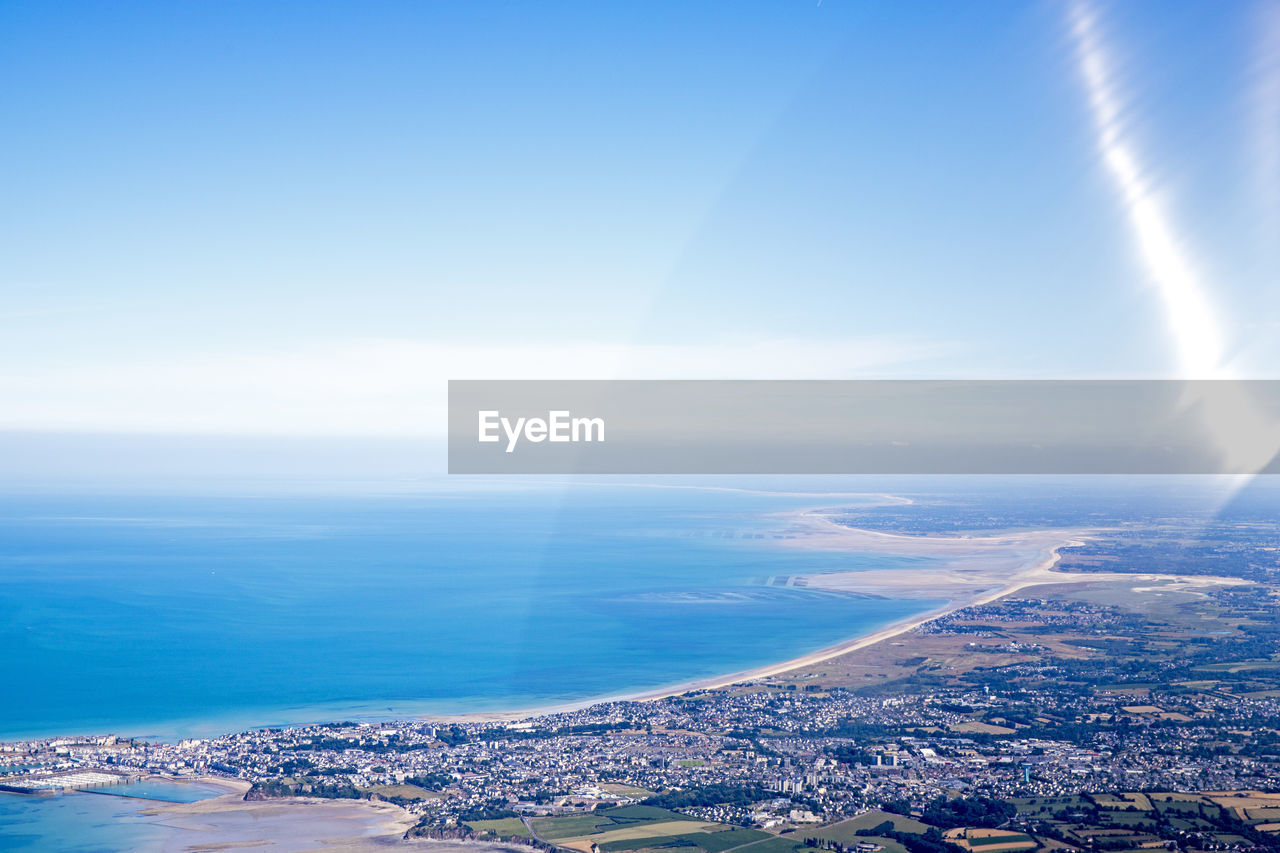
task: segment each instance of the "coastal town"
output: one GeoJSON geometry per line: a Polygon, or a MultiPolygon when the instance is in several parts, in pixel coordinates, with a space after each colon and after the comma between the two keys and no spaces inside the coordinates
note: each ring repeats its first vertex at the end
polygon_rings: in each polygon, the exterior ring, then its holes
{"type": "Polygon", "coordinates": [[[281,798],[371,800],[396,804],[415,821],[407,836],[487,840],[579,851],[663,850],[776,853],[806,848],[906,851],[1072,849],[1280,849],[1280,633],[1273,625],[1278,591],[1264,582],[1206,588],[1173,581],[1149,587],[1118,586],[1111,582],[1038,587],[1034,592],[959,610],[869,647],[766,678],[647,701],[619,701],[521,719],[324,723],[161,743],[102,735],[13,742],[0,746],[3,789],[38,794],[147,777],[236,780],[249,801],[281,798]]]}

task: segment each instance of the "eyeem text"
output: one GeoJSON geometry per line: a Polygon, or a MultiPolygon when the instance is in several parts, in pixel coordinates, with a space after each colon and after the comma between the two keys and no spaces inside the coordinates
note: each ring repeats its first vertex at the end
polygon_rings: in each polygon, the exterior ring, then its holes
{"type": "Polygon", "coordinates": [[[478,414],[478,441],[484,443],[500,442],[505,436],[507,453],[513,452],[518,442],[522,439],[535,443],[544,441],[557,442],[603,442],[605,438],[603,418],[573,417],[569,410],[551,410],[545,419],[537,417],[521,417],[513,419],[504,417],[496,410],[480,410],[478,414]]]}

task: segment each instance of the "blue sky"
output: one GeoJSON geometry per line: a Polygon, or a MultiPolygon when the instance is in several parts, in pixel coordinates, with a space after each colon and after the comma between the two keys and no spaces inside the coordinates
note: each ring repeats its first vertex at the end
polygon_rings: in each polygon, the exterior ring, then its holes
{"type": "Polygon", "coordinates": [[[442,431],[444,380],[456,377],[1135,377],[1184,375],[1197,358],[1186,338],[1212,333],[1221,345],[1198,363],[1209,372],[1275,378],[1280,330],[1280,10],[1278,2],[982,3],[823,3],[0,3],[0,186],[0,430],[271,435],[426,435],[442,431]],[[1136,166],[1140,186],[1126,188],[1106,148],[1109,102],[1112,140],[1136,166]],[[1087,55],[1102,63],[1102,87],[1085,69],[1087,55]]]}

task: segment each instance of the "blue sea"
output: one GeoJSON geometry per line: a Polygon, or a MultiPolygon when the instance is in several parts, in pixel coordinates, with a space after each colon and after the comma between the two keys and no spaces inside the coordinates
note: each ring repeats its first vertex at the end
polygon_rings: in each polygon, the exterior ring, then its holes
{"type": "Polygon", "coordinates": [[[920,563],[906,558],[806,552],[780,546],[786,510],[842,502],[836,497],[635,486],[509,486],[485,484],[407,494],[327,496],[14,495],[0,499],[0,679],[16,701],[0,702],[0,738],[87,732],[173,738],[295,722],[537,707],[656,688],[787,659],[928,609],[934,602],[878,600],[787,587],[786,578],[799,573],[899,566],[908,571],[920,563]]]}
{"type": "Polygon", "coordinates": [[[141,812],[149,805],[146,800],[88,794],[69,794],[53,797],[0,794],[0,850],[8,853],[133,853],[160,848],[172,833],[141,812]]]}
{"type": "MultiPolygon", "coordinates": [[[[221,496],[25,494],[0,498],[0,678],[10,700],[0,703],[0,739],[59,734],[104,733],[170,739],[286,723],[536,707],[656,688],[788,659],[930,608],[934,602],[875,600],[787,587],[787,577],[801,573],[893,566],[920,568],[910,559],[804,552],[783,547],[788,510],[858,499],[680,488],[480,485],[403,494],[221,496]]],[[[141,813],[148,795],[164,799],[208,795],[193,789],[149,791],[132,788],[48,798],[0,794],[0,850],[119,853],[163,847],[169,831],[141,813]]]]}
{"type": "Polygon", "coordinates": [[[143,811],[159,802],[190,803],[217,796],[225,791],[198,782],[182,781],[143,780],[138,782],[49,797],[0,794],[0,851],[28,851],[32,853],[134,853],[163,847],[173,834],[160,820],[143,811]]]}

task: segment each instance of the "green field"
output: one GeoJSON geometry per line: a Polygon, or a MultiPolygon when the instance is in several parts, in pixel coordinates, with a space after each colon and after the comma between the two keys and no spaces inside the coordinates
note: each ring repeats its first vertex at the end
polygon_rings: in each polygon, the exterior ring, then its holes
{"type": "Polygon", "coordinates": [[[528,839],[532,837],[524,823],[518,818],[504,818],[506,819],[472,821],[465,824],[478,835],[487,835],[497,838],[524,837],[528,839]]]}
{"type": "Polygon", "coordinates": [[[437,799],[441,796],[436,792],[411,784],[398,784],[394,785],[378,785],[358,789],[363,794],[375,794],[382,797],[399,797],[412,800],[426,800],[437,799]]]}
{"type": "Polygon", "coordinates": [[[899,842],[889,838],[880,836],[858,835],[859,830],[868,830],[890,821],[898,832],[917,834],[925,833],[930,827],[926,824],[908,817],[884,812],[872,811],[848,820],[826,826],[816,830],[801,830],[798,834],[804,837],[813,837],[836,842],[850,847],[861,842],[869,842],[881,845],[885,848],[885,853],[907,853],[906,848],[899,842]]]}
{"type": "Polygon", "coordinates": [[[651,824],[681,821],[697,823],[695,819],[669,810],[648,806],[634,805],[558,817],[538,818],[533,821],[533,828],[539,837],[552,842],[600,834],[625,827],[636,827],[651,824]]]}
{"type": "Polygon", "coordinates": [[[1091,804],[1084,797],[1076,796],[1055,797],[1011,798],[1010,802],[1016,807],[1019,815],[1038,818],[1049,818],[1058,812],[1064,811],[1071,813],[1089,809],[1091,804]]]}
{"type": "Polygon", "coordinates": [[[805,849],[802,837],[788,838],[774,836],[741,848],[734,853],[794,853],[799,850],[805,849]]]}
{"type": "Polygon", "coordinates": [[[1008,845],[1028,842],[1032,839],[1025,834],[1021,833],[1003,835],[973,838],[968,838],[967,841],[971,848],[1008,845]]]}
{"type": "Polygon", "coordinates": [[[595,833],[602,827],[617,826],[610,818],[593,812],[577,815],[568,815],[560,817],[539,818],[532,821],[533,828],[538,836],[550,841],[556,841],[595,833]]]}
{"type": "Polygon", "coordinates": [[[722,853],[727,850],[772,837],[767,833],[756,830],[737,828],[711,832],[702,832],[634,839],[602,843],[600,848],[607,853],[647,849],[669,851],[681,848],[693,847],[709,853],[722,853]]]}
{"type": "MultiPolygon", "coordinates": [[[[537,819],[532,823],[537,836],[553,843],[588,841],[598,843],[603,853],[629,853],[642,850],[666,853],[719,853],[763,841],[773,840],[774,836],[764,832],[702,821],[662,808],[638,805],[604,809],[589,813],[537,819]]],[[[795,844],[788,843],[786,850],[790,853],[795,844]]],[[[757,853],[774,853],[774,851],[757,851],[757,853]]]]}
{"type": "Polygon", "coordinates": [[[1148,824],[1154,820],[1153,814],[1149,811],[1125,812],[1115,811],[1107,813],[1100,818],[1106,826],[1119,826],[1131,828],[1148,824]]]}
{"type": "Polygon", "coordinates": [[[872,811],[848,820],[826,826],[816,830],[802,830],[801,834],[806,837],[815,837],[847,845],[869,840],[864,836],[858,836],[857,831],[873,828],[887,821],[892,821],[895,831],[914,834],[923,834],[931,827],[911,818],[884,812],[872,811]]]}

